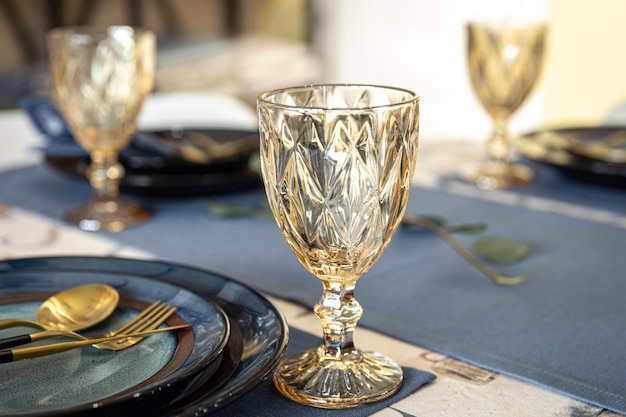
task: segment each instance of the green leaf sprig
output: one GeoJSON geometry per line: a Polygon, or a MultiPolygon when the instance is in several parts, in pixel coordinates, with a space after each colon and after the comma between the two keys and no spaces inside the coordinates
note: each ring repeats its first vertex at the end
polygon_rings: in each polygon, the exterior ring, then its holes
{"type": "MultiPolygon", "coordinates": [[[[430,230],[438,236],[448,244],[467,261],[498,285],[517,285],[535,277],[538,274],[514,276],[501,275],[488,267],[477,258],[474,254],[459,243],[452,237],[451,233],[462,233],[475,235],[483,233],[486,229],[486,224],[482,223],[447,226],[444,220],[439,217],[421,216],[405,214],[402,221],[403,227],[416,226],[430,230]]],[[[494,263],[503,264],[516,262],[526,256],[529,250],[528,244],[499,237],[488,236],[479,239],[474,243],[472,250],[481,257],[494,263]]]]}
{"type": "Polygon", "coordinates": [[[258,206],[252,205],[230,204],[221,203],[210,198],[207,202],[207,209],[210,214],[215,217],[229,218],[259,216],[260,217],[270,217],[268,204],[258,206]]]}

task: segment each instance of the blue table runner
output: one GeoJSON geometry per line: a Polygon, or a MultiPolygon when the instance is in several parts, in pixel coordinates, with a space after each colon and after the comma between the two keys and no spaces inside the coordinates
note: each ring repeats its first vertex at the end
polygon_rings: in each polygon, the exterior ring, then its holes
{"type": "MultiPolygon", "coordinates": [[[[415,187],[412,191],[408,213],[441,215],[451,223],[487,222],[489,234],[525,241],[531,245],[531,255],[514,266],[496,267],[501,273],[511,275],[543,271],[536,279],[514,287],[496,286],[433,234],[400,229],[379,262],[357,285],[356,296],[366,310],[360,325],[495,371],[521,378],[593,404],[626,414],[626,335],[624,331],[626,283],[626,230],[605,224],[438,190],[415,187]]],[[[321,295],[321,283],[302,267],[288,248],[273,220],[264,218],[215,219],[208,214],[204,197],[175,200],[141,199],[154,210],[154,217],[146,224],[117,234],[101,234],[115,241],[148,251],[162,258],[197,266],[221,273],[264,291],[311,307],[321,295]]],[[[84,182],[53,174],[44,166],[32,166],[0,173],[0,201],[58,219],[69,205],[80,203],[89,198],[90,190],[84,182]]],[[[568,199],[622,216],[626,213],[626,196],[624,192],[582,186],[572,187],[568,199]]],[[[222,201],[258,204],[264,199],[263,190],[221,197],[222,201]]],[[[562,188],[550,185],[551,195],[541,194],[542,198],[557,197],[562,188]]],[[[518,195],[531,196],[539,191],[531,187],[518,195]]],[[[458,236],[460,242],[469,246],[473,238],[458,236]]]]}

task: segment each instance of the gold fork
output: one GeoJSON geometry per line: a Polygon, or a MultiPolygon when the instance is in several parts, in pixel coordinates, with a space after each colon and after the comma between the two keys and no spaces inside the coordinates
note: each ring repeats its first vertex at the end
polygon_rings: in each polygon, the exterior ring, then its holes
{"type": "MultiPolygon", "coordinates": [[[[104,334],[103,337],[110,337],[125,334],[135,333],[155,329],[173,315],[177,308],[161,301],[157,301],[143,311],[133,319],[130,320],[123,325],[104,334]]],[[[93,344],[95,348],[106,350],[121,350],[139,343],[144,337],[129,337],[129,338],[93,344]]]]}
{"type": "MultiPolygon", "coordinates": [[[[177,309],[161,301],[156,301],[133,318],[116,328],[108,331],[101,335],[90,337],[84,336],[72,331],[60,330],[49,330],[11,337],[3,339],[0,345],[0,349],[4,349],[23,344],[47,339],[57,337],[65,337],[80,340],[91,340],[97,338],[110,337],[154,329],[167,320],[177,309]]],[[[141,341],[143,337],[137,336],[108,342],[96,343],[94,347],[105,350],[121,350],[131,346],[141,341]]]]}
{"type": "Polygon", "coordinates": [[[64,352],[70,350],[96,343],[102,343],[131,338],[138,338],[142,339],[152,334],[157,333],[182,329],[192,327],[192,324],[185,324],[158,328],[130,334],[125,334],[113,336],[91,339],[68,342],[63,342],[30,347],[0,350],[0,363],[6,363],[64,352]]]}

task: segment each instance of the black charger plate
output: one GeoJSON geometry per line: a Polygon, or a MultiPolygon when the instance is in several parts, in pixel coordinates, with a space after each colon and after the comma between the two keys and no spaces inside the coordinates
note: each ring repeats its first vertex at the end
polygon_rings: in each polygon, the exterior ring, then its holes
{"type": "MultiPolygon", "coordinates": [[[[120,185],[121,192],[130,194],[159,197],[178,197],[210,195],[254,189],[262,185],[259,173],[250,168],[251,158],[255,158],[259,147],[249,146],[232,157],[212,161],[208,163],[194,163],[175,155],[174,150],[170,149],[171,153],[159,152],[155,147],[150,150],[147,139],[140,140],[136,138],[129,147],[121,152],[119,159],[125,170],[125,175],[120,185]]],[[[74,177],[85,179],[85,172],[90,162],[89,156],[76,145],[71,138],[54,138],[49,145],[43,148],[44,162],[56,170],[74,177]]],[[[218,142],[223,143],[258,138],[258,133],[254,131],[186,129],[187,132],[198,132],[208,134],[218,142]]],[[[159,136],[171,133],[170,131],[139,132],[143,135],[159,136]]]]}

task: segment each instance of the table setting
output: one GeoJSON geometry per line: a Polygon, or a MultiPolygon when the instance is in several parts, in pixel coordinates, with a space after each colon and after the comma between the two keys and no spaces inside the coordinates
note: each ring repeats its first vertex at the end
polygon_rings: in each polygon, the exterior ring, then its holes
{"type": "MultiPolygon", "coordinates": [[[[252,128],[245,128],[249,109],[245,109],[243,114],[236,105],[233,110],[240,116],[232,122],[240,124],[236,129],[224,124],[217,124],[210,129],[194,128],[194,121],[190,120],[180,124],[179,120],[171,123],[168,128],[149,120],[141,122],[142,129],[134,135],[128,147],[119,152],[120,163],[124,166],[125,174],[120,183],[120,190],[125,193],[140,195],[166,196],[170,197],[204,195],[257,188],[261,185],[260,178],[251,165],[252,157],[258,153],[258,132],[252,128]]],[[[84,179],[89,162],[89,156],[74,140],[57,108],[51,98],[29,97],[21,101],[21,106],[47,141],[42,150],[46,164],[63,173],[84,179]]],[[[158,106],[163,99],[183,100],[194,99],[189,95],[163,94],[149,99],[158,106]]],[[[203,98],[202,106],[223,102],[225,96],[203,98]]],[[[227,116],[229,112],[227,102],[219,113],[227,116]]]]}
{"type": "MultiPolygon", "coordinates": [[[[285,86],[259,93],[256,110],[222,94],[152,93],[154,40],[141,29],[114,27],[100,33],[71,28],[50,33],[52,96],[23,98],[19,109],[0,113],[0,126],[5,132],[0,171],[0,356],[13,358],[0,374],[0,415],[45,416],[70,415],[116,416],[142,411],[154,416],[329,415],[427,416],[444,415],[626,415],[626,341],[621,330],[626,311],[626,261],[619,253],[626,239],[626,195],[623,191],[623,128],[566,126],[509,137],[505,124],[532,89],[541,65],[545,29],[500,34],[512,72],[497,74],[498,51],[486,51],[479,38],[494,28],[467,25],[469,70],[483,74],[471,80],[479,92],[485,79],[498,81],[478,94],[497,126],[484,154],[477,144],[437,143],[419,137],[419,96],[407,88],[364,84],[324,84],[285,86]],[[51,301],[88,283],[107,286],[107,310],[86,329],[57,328],[78,333],[77,338],[46,337],[41,310],[65,311],[51,301]],[[476,244],[496,237],[501,255],[507,243],[525,251],[507,262],[479,251],[476,244]],[[161,301],[173,309],[149,326],[121,327],[161,301]],[[67,351],[30,358],[31,351],[66,342],[67,351]],[[106,339],[137,341],[116,351],[96,348],[106,339]],[[537,69],[521,83],[507,79],[517,66],[537,69]],[[22,325],[3,329],[1,320],[19,318],[22,325]],[[473,174],[464,168],[474,154],[473,174]],[[500,98],[514,104],[493,104],[500,98]]],[[[81,294],[81,302],[98,297],[81,294]]]]}

